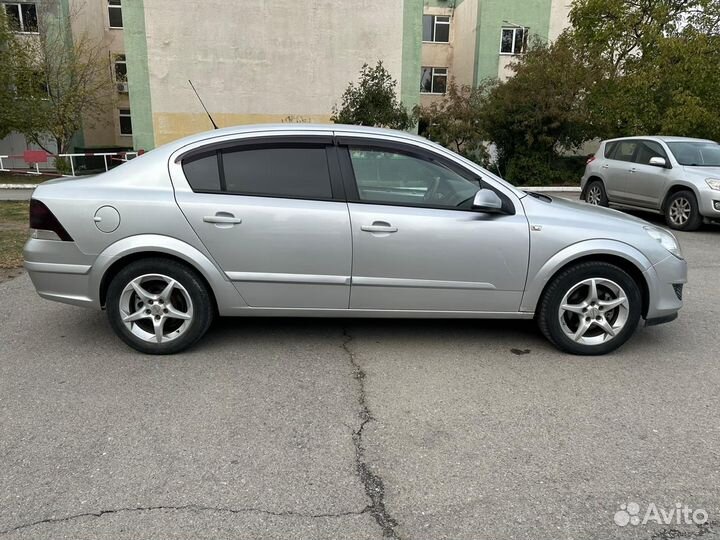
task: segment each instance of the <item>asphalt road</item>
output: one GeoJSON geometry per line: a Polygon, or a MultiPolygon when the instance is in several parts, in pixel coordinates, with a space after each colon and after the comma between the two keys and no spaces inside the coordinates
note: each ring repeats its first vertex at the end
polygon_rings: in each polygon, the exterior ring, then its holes
{"type": "Polygon", "coordinates": [[[559,354],[539,335],[531,322],[241,319],[221,321],[197,347],[183,355],[161,358],[138,355],[115,338],[102,314],[40,300],[24,275],[0,286],[0,539],[346,538],[465,539],[663,539],[696,536],[720,539],[720,376],[717,334],[720,299],[720,228],[705,228],[701,232],[679,235],[691,268],[685,308],[677,322],[642,330],[617,353],[596,359],[559,354]],[[678,503],[708,512],[709,525],[616,525],[612,519],[622,503],[637,502],[643,515],[650,502],[668,513],[678,503]]]}

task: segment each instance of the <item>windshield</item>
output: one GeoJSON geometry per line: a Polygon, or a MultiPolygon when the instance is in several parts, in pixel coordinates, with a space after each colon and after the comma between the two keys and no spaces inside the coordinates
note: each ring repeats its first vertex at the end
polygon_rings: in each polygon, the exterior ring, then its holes
{"type": "Polygon", "coordinates": [[[720,145],[713,142],[670,142],[668,146],[677,160],[681,165],[688,166],[720,167],[720,145]]]}

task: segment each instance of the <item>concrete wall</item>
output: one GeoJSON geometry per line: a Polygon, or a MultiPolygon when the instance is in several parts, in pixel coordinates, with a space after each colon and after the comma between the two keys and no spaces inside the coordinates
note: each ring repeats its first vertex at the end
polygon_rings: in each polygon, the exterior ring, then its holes
{"type": "Polygon", "coordinates": [[[569,15],[572,5],[572,0],[552,0],[550,14],[550,18],[548,36],[549,41],[555,41],[560,34],[569,26],[569,15]]]}
{"type": "Polygon", "coordinates": [[[399,82],[402,77],[404,3],[394,0],[317,0],[311,3],[292,0],[208,0],[204,2],[179,2],[175,0],[144,0],[144,15],[154,144],[161,144],[194,132],[210,129],[211,125],[187,82],[190,78],[219,126],[261,122],[279,122],[291,115],[314,121],[327,121],[335,104],[351,80],[356,80],[362,64],[381,60],[399,82]]]}

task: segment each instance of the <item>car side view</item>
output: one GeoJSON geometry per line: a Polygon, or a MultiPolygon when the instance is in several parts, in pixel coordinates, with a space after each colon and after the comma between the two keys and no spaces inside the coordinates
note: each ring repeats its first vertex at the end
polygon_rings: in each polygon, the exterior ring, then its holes
{"type": "Polygon", "coordinates": [[[687,268],[674,235],[620,212],[521,191],[470,161],[438,145],[408,133],[353,126],[286,124],[228,128],[191,136],[156,149],[103,174],[91,178],[54,180],[40,185],[33,193],[30,211],[32,234],[25,247],[25,266],[39,294],[44,298],[106,311],[112,328],[128,345],[147,354],[178,353],[200,339],[216,316],[389,317],[537,319],[541,331],[562,351],[596,356],[616,349],[632,335],[641,320],[654,325],[674,319],[681,307],[687,268]]]}
{"type": "Polygon", "coordinates": [[[588,161],[582,181],[582,199],[591,204],[603,206],[613,205],[644,210],[664,214],[667,224],[674,229],[689,231],[698,229],[703,222],[720,220],[720,144],[709,140],[674,137],[633,137],[603,141],[595,155],[588,161]]]}

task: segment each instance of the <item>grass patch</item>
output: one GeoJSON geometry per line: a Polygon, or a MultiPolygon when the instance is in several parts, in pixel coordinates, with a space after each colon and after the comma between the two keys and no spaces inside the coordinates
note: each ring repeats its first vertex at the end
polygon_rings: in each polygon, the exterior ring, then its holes
{"type": "Polygon", "coordinates": [[[28,237],[28,209],[29,203],[24,201],[0,201],[0,269],[9,269],[21,267],[23,262],[22,249],[28,237]]]}
{"type": "Polygon", "coordinates": [[[38,184],[53,178],[58,176],[35,175],[15,173],[0,172],[0,184],[38,184]]]}
{"type": "Polygon", "coordinates": [[[0,201],[0,227],[11,225],[23,225],[27,228],[29,217],[29,202],[25,201],[0,201]]]}
{"type": "Polygon", "coordinates": [[[21,267],[23,263],[23,255],[22,253],[23,247],[28,237],[28,231],[20,229],[12,230],[0,230],[0,269],[9,269],[21,267]]]}

